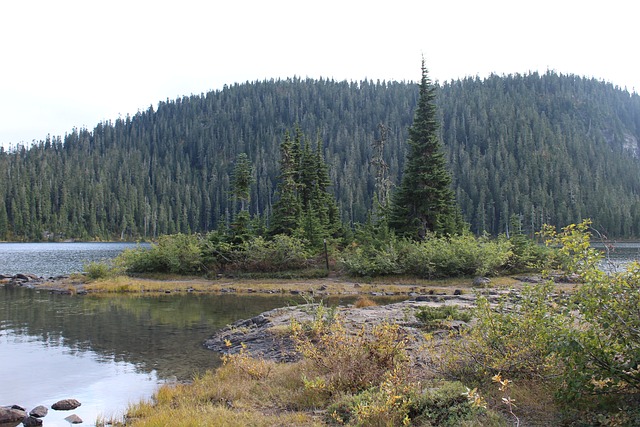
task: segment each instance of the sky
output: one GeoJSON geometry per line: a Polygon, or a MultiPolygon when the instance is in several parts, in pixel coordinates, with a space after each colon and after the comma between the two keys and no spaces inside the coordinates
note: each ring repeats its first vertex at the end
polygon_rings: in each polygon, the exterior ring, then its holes
{"type": "Polygon", "coordinates": [[[332,0],[316,1],[292,0],[173,0],[26,0],[1,2],[0,13],[0,146],[10,147],[68,133],[75,127],[92,129],[99,122],[137,114],[162,101],[221,89],[226,85],[274,78],[305,77],[353,81],[372,80],[418,81],[423,56],[432,80],[441,82],[467,77],[553,71],[606,81],[632,92],[640,92],[640,58],[638,54],[640,2],[625,0],[539,0],[535,2],[508,0],[401,0],[388,1],[332,0]]]}

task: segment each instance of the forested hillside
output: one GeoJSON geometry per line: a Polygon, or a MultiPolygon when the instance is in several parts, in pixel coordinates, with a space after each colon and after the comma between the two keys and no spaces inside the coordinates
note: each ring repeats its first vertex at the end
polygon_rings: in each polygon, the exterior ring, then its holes
{"type": "MultiPolygon", "coordinates": [[[[364,221],[371,208],[375,184],[375,171],[371,165],[374,142],[380,139],[379,124],[388,129],[383,149],[391,183],[397,183],[404,164],[407,130],[411,124],[418,95],[417,84],[400,82],[338,82],[330,80],[293,79],[236,84],[214,92],[161,102],[157,107],[88,129],[73,129],[69,134],[0,153],[0,239],[25,240],[80,238],[84,239],[151,238],[166,233],[208,231],[233,219],[237,208],[231,201],[230,179],[238,154],[247,153],[254,175],[248,212],[268,218],[274,205],[280,146],[286,132],[298,125],[304,133],[321,142],[342,219],[347,225],[364,221]]],[[[588,217],[610,237],[640,237],[640,97],[600,81],[551,73],[467,79],[438,84],[437,89],[441,131],[461,211],[474,232],[504,233],[510,215],[518,213],[527,232],[539,229],[543,222],[562,225],[588,217]]]]}

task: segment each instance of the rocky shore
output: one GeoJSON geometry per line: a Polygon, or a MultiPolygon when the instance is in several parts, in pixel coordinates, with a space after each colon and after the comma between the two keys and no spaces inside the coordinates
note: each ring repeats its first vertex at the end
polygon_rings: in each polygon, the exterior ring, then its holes
{"type": "MultiPolygon", "coordinates": [[[[48,413],[48,408],[41,405],[35,407],[28,412],[24,407],[17,405],[0,407],[0,427],[15,427],[21,424],[26,427],[43,425],[43,419],[48,413]]],[[[58,411],[71,411],[82,405],[76,399],[64,399],[52,404],[51,409],[58,411]]],[[[71,424],[80,424],[84,421],[76,414],[72,414],[64,419],[71,424]]]]}
{"type": "Polygon", "coordinates": [[[41,289],[50,291],[55,293],[66,294],[73,294],[71,293],[82,294],[87,293],[80,281],[73,281],[70,276],[65,275],[45,278],[29,273],[21,273],[13,275],[8,275],[0,274],[0,285],[23,287],[33,289],[41,289]]]}
{"type": "MultiPolygon", "coordinates": [[[[294,345],[287,332],[292,320],[302,323],[313,320],[318,312],[318,304],[306,304],[304,305],[280,308],[268,311],[249,319],[238,321],[218,331],[204,343],[206,347],[219,353],[234,354],[242,350],[253,356],[280,362],[289,362],[298,360],[299,356],[295,350],[294,345]]],[[[364,326],[371,326],[385,322],[400,324],[403,332],[413,337],[412,344],[407,350],[415,356],[419,354],[418,350],[424,342],[422,324],[415,316],[420,307],[450,305],[462,308],[469,308],[475,305],[477,297],[472,293],[451,295],[445,294],[419,295],[405,301],[384,305],[357,308],[353,306],[335,308],[335,313],[348,329],[355,331],[364,326]]],[[[500,291],[486,290],[486,296],[495,303],[500,295],[511,291],[507,290],[500,291]]],[[[449,329],[455,329],[465,326],[463,321],[451,321],[445,326],[449,329]]],[[[444,329],[434,334],[449,332],[444,329]]]]}

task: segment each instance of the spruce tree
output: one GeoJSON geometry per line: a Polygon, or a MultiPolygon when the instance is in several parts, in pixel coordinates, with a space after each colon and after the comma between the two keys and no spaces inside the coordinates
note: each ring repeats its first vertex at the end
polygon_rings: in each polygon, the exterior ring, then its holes
{"type": "Polygon", "coordinates": [[[409,150],[400,186],[397,191],[393,194],[389,222],[389,226],[401,235],[418,240],[423,240],[429,231],[441,235],[459,233],[462,228],[460,217],[451,185],[452,179],[446,165],[446,161],[439,138],[435,101],[436,95],[423,59],[422,64],[422,76],[419,88],[419,98],[412,125],[409,129],[408,144],[409,150]]]}

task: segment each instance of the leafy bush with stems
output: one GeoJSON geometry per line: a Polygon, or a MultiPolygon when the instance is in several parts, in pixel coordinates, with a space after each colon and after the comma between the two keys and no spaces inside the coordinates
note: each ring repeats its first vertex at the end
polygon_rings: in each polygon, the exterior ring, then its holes
{"type": "Polygon", "coordinates": [[[107,263],[103,262],[91,262],[84,265],[84,270],[88,278],[93,280],[109,278],[117,274],[117,269],[113,266],[107,263]]]}
{"type": "Polygon", "coordinates": [[[566,294],[558,291],[556,284],[551,281],[524,287],[520,293],[506,296],[495,305],[482,295],[478,299],[474,315],[477,320],[472,328],[466,329],[448,341],[446,351],[438,351],[436,340],[431,343],[431,357],[437,371],[448,377],[468,380],[481,383],[491,376],[504,375],[509,378],[540,381],[553,389],[559,402],[569,403],[574,408],[581,404],[585,414],[595,411],[601,419],[636,419],[639,411],[623,409],[633,402],[637,403],[640,389],[640,265],[632,262],[625,271],[608,273],[599,269],[602,254],[590,246],[589,220],[579,224],[572,224],[557,232],[551,228],[546,228],[543,233],[548,245],[557,248],[552,265],[579,276],[581,281],[574,292],[566,294]]]}
{"type": "Polygon", "coordinates": [[[303,241],[300,239],[282,234],[277,234],[271,240],[267,240],[262,237],[255,237],[244,244],[241,249],[242,255],[241,259],[238,263],[238,268],[244,271],[253,271],[266,272],[301,269],[310,265],[310,255],[307,250],[303,241]]]}
{"type": "Polygon", "coordinates": [[[160,236],[157,244],[153,244],[149,249],[140,247],[126,250],[116,258],[116,262],[123,267],[125,271],[132,273],[158,272],[178,274],[196,274],[201,273],[204,269],[203,259],[201,251],[199,236],[195,235],[179,234],[160,236]]]}
{"type": "Polygon", "coordinates": [[[380,276],[398,274],[402,275],[406,274],[428,279],[448,277],[482,275],[494,275],[507,268],[509,260],[513,257],[509,240],[505,238],[491,239],[487,237],[476,238],[469,233],[459,236],[443,237],[429,236],[421,242],[398,238],[392,235],[385,243],[362,245],[354,243],[343,252],[340,260],[342,265],[348,273],[357,276],[380,276]]]}
{"type": "Polygon", "coordinates": [[[471,312],[465,309],[461,309],[457,306],[451,305],[443,305],[434,307],[430,306],[426,306],[418,308],[415,317],[423,323],[426,329],[433,329],[441,327],[448,321],[457,320],[465,322],[469,322],[472,318],[471,312]]]}

